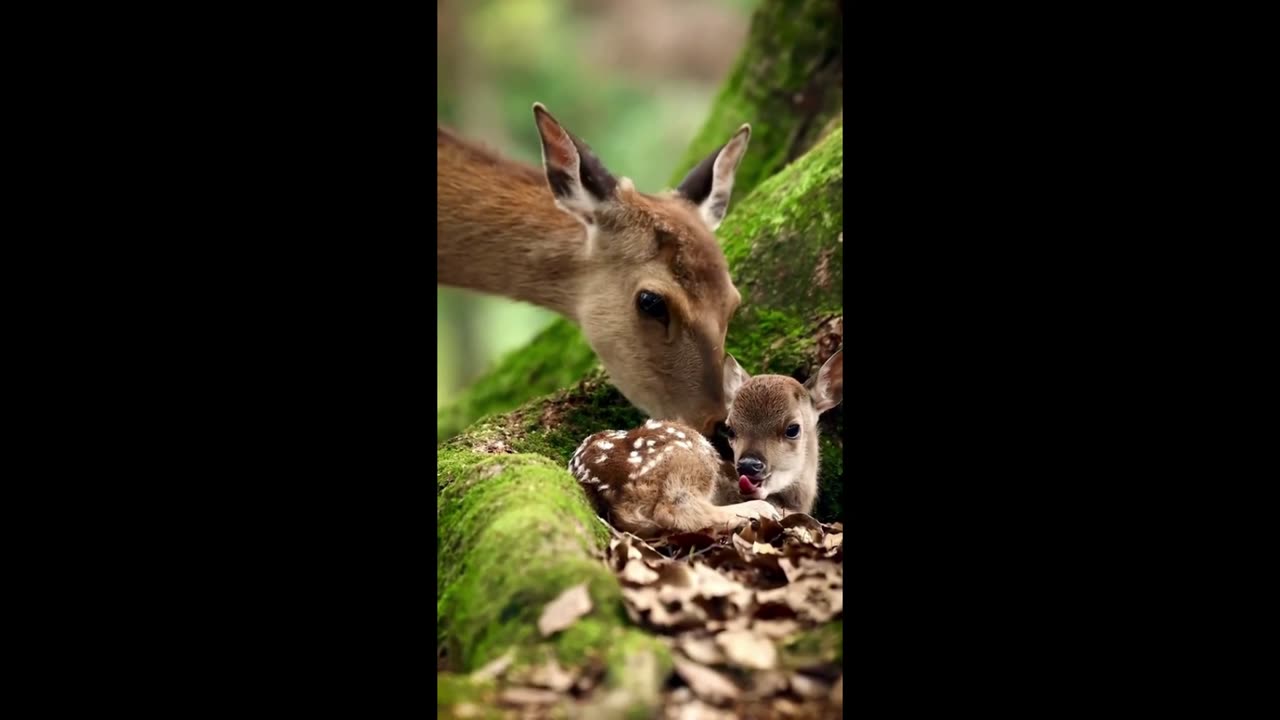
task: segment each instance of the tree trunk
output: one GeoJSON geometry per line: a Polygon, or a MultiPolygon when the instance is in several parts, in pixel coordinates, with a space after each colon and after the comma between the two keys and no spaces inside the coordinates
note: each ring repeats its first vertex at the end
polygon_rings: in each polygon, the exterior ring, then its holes
{"type": "MultiPolygon", "coordinates": [[[[840,8],[837,0],[764,0],[753,16],[748,43],[710,111],[709,118],[676,167],[670,184],[674,187],[690,168],[728,139],[744,121],[753,125],[751,144],[735,176],[734,197],[724,227],[733,226],[737,208],[757,185],[797,158],[842,121],[842,50],[840,8]]],[[[576,326],[560,318],[526,346],[507,355],[454,402],[438,411],[438,442],[446,441],[486,414],[508,411],[531,399],[549,394],[579,379],[598,366],[597,359],[576,326]]],[[[747,268],[736,265],[729,259],[736,282],[747,268]]],[[[795,263],[793,269],[805,274],[818,267],[795,263]]],[[[749,372],[764,372],[767,368],[743,363],[749,372]]]]}

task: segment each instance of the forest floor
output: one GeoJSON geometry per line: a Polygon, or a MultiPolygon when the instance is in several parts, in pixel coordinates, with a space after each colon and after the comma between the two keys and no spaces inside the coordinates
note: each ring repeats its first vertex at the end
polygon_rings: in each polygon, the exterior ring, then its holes
{"type": "MultiPolygon", "coordinates": [[[[612,689],[604,681],[608,669],[603,661],[566,669],[553,658],[540,664],[518,666],[509,652],[456,681],[465,685],[465,692],[439,694],[438,710],[440,717],[472,718],[643,717],[720,720],[736,718],[837,718],[842,706],[843,523],[824,524],[805,514],[790,514],[780,521],[755,520],[731,534],[685,533],[668,535],[648,542],[609,527],[612,538],[598,559],[614,573],[621,585],[627,613],[633,623],[658,637],[669,651],[672,670],[664,687],[612,689]]],[[[545,638],[564,631],[593,610],[585,584],[571,586],[543,608],[537,627],[545,638]]],[[[637,677],[652,676],[652,668],[631,668],[637,677]]],[[[438,690],[452,687],[451,682],[438,683],[438,690]]]]}

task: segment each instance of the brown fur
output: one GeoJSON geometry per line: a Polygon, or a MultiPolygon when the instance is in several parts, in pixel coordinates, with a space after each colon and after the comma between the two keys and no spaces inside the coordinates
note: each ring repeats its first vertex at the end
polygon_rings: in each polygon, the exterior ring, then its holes
{"type": "MultiPolygon", "coordinates": [[[[723,253],[695,204],[676,193],[653,195],[638,192],[624,179],[592,213],[576,216],[557,205],[544,171],[505,159],[437,127],[437,282],[529,302],[554,310],[577,323],[622,393],[647,415],[679,419],[706,431],[728,414],[722,379],[725,331],[741,297],[729,275],[723,253]],[[642,314],[635,305],[641,289],[663,295],[671,318],[668,325],[642,314]]],[[[562,163],[573,154],[567,144],[550,139],[542,128],[548,162],[562,163]]],[[[550,116],[539,113],[540,129],[550,116]]]]}
{"type": "Polygon", "coordinates": [[[693,428],[683,424],[650,420],[643,426],[627,431],[605,431],[587,437],[575,453],[569,467],[597,508],[615,527],[642,537],[651,537],[666,531],[691,531],[716,528],[731,529],[748,518],[767,514],[776,518],[777,512],[765,504],[717,505],[712,500],[726,496],[732,469],[724,463],[709,442],[693,428]]]}
{"type": "Polygon", "coordinates": [[[842,349],[820,369],[809,389],[788,376],[766,375],[749,378],[731,357],[726,360],[727,380],[741,379],[742,385],[726,382],[726,392],[733,397],[728,421],[735,434],[731,441],[736,462],[748,453],[765,460],[768,469],[763,483],[754,495],[742,495],[734,465],[723,462],[710,443],[693,428],[678,423],[650,420],[637,429],[595,433],[582,442],[568,466],[602,515],[618,528],[646,538],[665,532],[735,527],[749,518],[812,511],[817,494],[819,413],[842,400],[842,349]],[[801,434],[793,440],[784,436],[788,424],[799,424],[801,434]]]}

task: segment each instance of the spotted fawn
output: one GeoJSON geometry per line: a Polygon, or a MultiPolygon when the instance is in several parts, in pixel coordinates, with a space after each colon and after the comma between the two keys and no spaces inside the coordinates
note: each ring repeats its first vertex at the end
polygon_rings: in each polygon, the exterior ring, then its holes
{"type": "Polygon", "coordinates": [[[781,375],[748,376],[730,355],[724,362],[724,391],[730,402],[727,425],[735,463],[725,463],[703,435],[684,423],[652,420],[633,430],[610,430],[590,435],[576,450],[568,467],[601,512],[618,528],[645,538],[672,531],[731,529],[754,517],[778,518],[789,512],[811,512],[818,491],[818,417],[842,401],[842,348],[832,356],[806,385],[781,375]]]}

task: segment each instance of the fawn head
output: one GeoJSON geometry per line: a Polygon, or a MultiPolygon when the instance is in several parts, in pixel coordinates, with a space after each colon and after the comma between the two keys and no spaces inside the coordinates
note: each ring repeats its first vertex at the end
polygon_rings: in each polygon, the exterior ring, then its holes
{"type": "Polygon", "coordinates": [[[707,432],[727,415],[723,373],[724,341],[728,323],[741,298],[730,277],[723,253],[713,233],[725,216],[736,170],[747,147],[751,128],[744,124],[727,143],[698,164],[674,191],[656,196],[637,191],[629,178],[615,178],[583,142],[566,131],[540,104],[534,104],[534,116],[541,139],[545,173],[557,207],[580,222],[586,229],[585,263],[575,313],[584,335],[607,369],[613,383],[632,404],[652,417],[679,420],[707,432]]]}
{"type": "Polygon", "coordinates": [[[819,415],[842,402],[842,347],[822,367],[804,386],[791,377],[776,375],[748,376],[731,355],[725,358],[725,392],[731,403],[727,424],[739,480],[739,490],[744,496],[760,499],[779,493],[795,485],[816,483],[819,457],[817,427],[819,415]]]}

